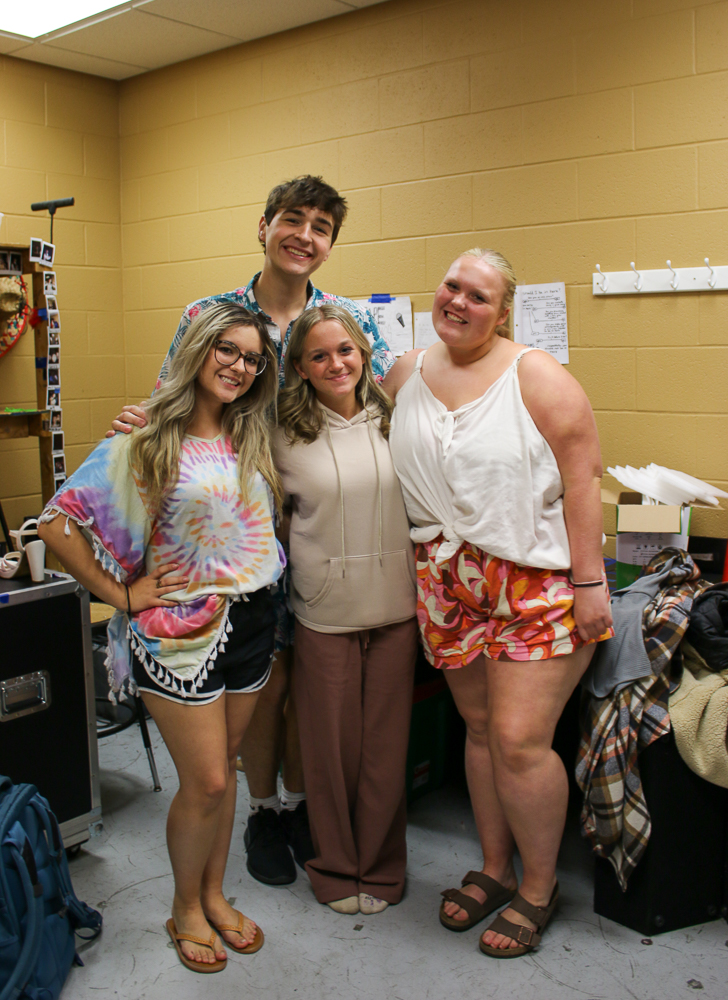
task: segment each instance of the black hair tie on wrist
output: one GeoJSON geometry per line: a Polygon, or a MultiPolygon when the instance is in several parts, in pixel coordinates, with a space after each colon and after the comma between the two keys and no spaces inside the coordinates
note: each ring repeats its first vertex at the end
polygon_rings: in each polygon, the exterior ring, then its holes
{"type": "Polygon", "coordinates": [[[570,582],[573,588],[587,588],[599,586],[603,585],[604,581],[602,580],[586,582],[581,582],[577,583],[572,580],[570,582]]]}
{"type": "Polygon", "coordinates": [[[129,586],[126,584],[124,584],[126,590],[127,604],[127,608],[128,614],[131,618],[132,611],[131,613],[130,595],[129,586]]]}

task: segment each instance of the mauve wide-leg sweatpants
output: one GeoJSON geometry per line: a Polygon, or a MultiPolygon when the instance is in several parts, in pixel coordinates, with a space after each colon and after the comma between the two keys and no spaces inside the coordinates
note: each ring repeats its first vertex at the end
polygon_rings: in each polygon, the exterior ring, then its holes
{"type": "Polygon", "coordinates": [[[316,857],[306,865],[317,900],[325,903],[366,892],[394,904],[400,901],[404,888],[406,861],[406,817],[405,770],[411,712],[417,629],[415,617],[405,622],[353,633],[318,633],[296,622],[294,649],[294,683],[308,811],[316,857]]]}

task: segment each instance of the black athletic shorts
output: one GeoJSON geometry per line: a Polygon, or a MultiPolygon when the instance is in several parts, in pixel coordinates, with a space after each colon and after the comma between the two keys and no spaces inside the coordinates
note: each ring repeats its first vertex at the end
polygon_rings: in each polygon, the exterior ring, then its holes
{"type": "Polygon", "coordinates": [[[276,619],[274,598],[269,588],[263,588],[230,605],[228,620],[232,627],[225,648],[207,668],[208,676],[197,688],[190,691],[191,683],[179,681],[180,691],[175,692],[159,683],[134,655],[132,671],[139,692],[152,693],[171,700],[192,705],[210,704],[224,693],[252,693],[260,690],[268,680],[273,656],[276,619]]]}

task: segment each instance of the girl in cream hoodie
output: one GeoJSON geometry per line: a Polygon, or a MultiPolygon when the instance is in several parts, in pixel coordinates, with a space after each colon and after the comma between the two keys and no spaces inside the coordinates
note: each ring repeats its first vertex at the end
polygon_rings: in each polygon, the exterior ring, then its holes
{"type": "Polygon", "coordinates": [[[328,304],[306,311],[293,328],[285,362],[285,388],[279,396],[279,427],[274,437],[274,456],[288,497],[293,607],[296,618],[294,688],[315,858],[306,865],[317,899],[342,913],[375,913],[400,900],[404,888],[406,810],[404,780],[416,645],[415,569],[407,515],[387,444],[391,404],[373,378],[368,339],[347,311],[328,304]]]}

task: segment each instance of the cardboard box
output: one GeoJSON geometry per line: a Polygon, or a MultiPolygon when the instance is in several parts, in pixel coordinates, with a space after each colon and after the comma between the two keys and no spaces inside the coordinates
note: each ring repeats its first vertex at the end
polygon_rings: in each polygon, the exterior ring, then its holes
{"type": "Polygon", "coordinates": [[[605,510],[605,522],[614,524],[616,535],[616,584],[618,589],[629,585],[636,580],[642,570],[662,548],[672,546],[687,550],[692,508],[666,505],[642,505],[642,494],[627,491],[618,493],[602,489],[602,500],[605,510]]]}

